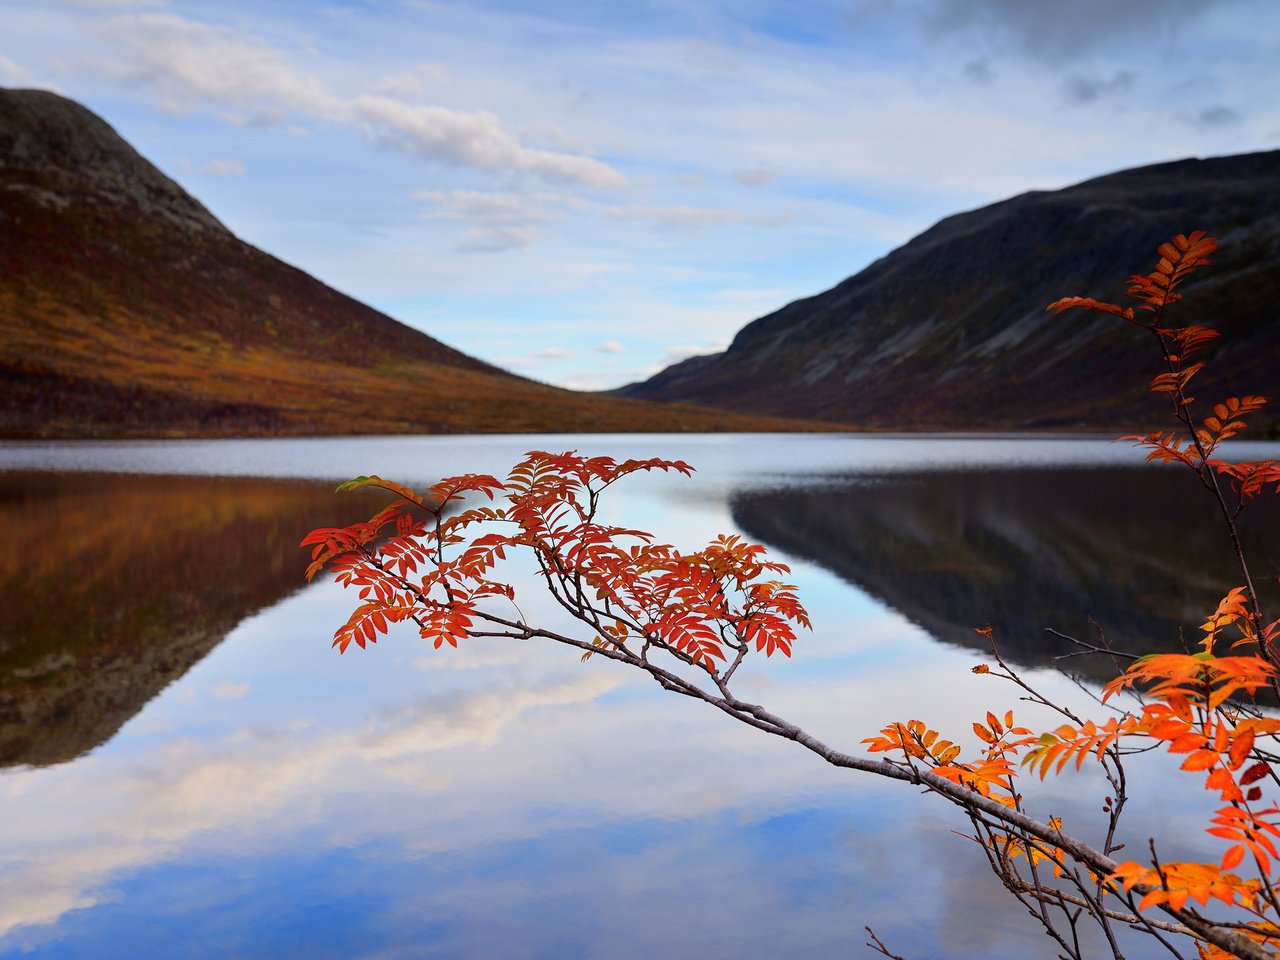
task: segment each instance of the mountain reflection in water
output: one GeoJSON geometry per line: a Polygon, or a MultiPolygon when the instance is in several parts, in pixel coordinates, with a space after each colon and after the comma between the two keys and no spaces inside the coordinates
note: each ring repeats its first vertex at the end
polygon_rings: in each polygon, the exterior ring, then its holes
{"type": "MultiPolygon", "coordinates": [[[[530,446],[680,457],[700,468],[691,479],[644,474],[610,492],[608,520],[693,549],[720,532],[742,532],[796,558],[795,579],[815,618],[792,659],[760,659],[739,675],[741,691],[846,750],[914,704],[931,726],[963,731],[986,709],[1016,708],[1032,726],[1042,722],[1008,685],[972,675],[973,626],[992,622],[1019,661],[1043,662],[1046,625],[1083,633],[1093,613],[1118,643],[1146,648],[1195,627],[1235,575],[1201,490],[1174,470],[1101,468],[1126,451],[1106,443],[903,438],[335,438],[283,443],[25,446],[0,453],[27,465],[0,477],[0,513],[11,537],[0,571],[8,616],[0,632],[0,817],[7,831],[0,885],[0,956],[32,958],[133,957],[595,957],[608,960],[857,956],[868,921],[903,956],[1024,960],[1056,953],[986,873],[986,862],[948,832],[961,824],[920,795],[829,767],[790,744],[729,722],[609,662],[542,645],[480,639],[435,651],[408,629],[340,658],[326,640],[356,600],[325,579],[302,590],[304,531],[367,517],[385,496],[332,495],[333,482],[32,472],[34,459],[105,469],[248,471],[313,476],[335,464],[419,483],[468,468],[500,472],[530,446]],[[666,923],[636,905],[660,904],[666,923]]],[[[1134,840],[1171,837],[1170,855],[1195,860],[1217,855],[1194,802],[1169,804],[1165,771],[1135,763],[1134,840]]],[[[1089,823],[1106,784],[1079,777],[1043,786],[1048,812],[1089,823]]],[[[1256,512],[1247,522],[1259,583],[1274,573],[1273,513],[1256,512]]],[[[1035,679],[1051,698],[1084,709],[1088,694],[1048,671],[1035,679]]],[[[530,622],[555,625],[563,612],[533,589],[519,601],[530,622]]]]}
{"type": "MultiPolygon", "coordinates": [[[[1096,642],[1095,620],[1115,649],[1141,652],[1180,649],[1179,629],[1192,645],[1200,639],[1198,627],[1228,588],[1241,581],[1222,522],[1208,494],[1188,472],[1174,469],[1108,470],[1065,468],[1051,471],[996,470],[864,476],[818,489],[739,493],[732,498],[733,519],[750,537],[821,565],[897,611],[945,642],[986,650],[988,642],[972,628],[991,624],[1002,654],[1029,666],[1078,648],[1045,632],[1047,627],[1096,642]]],[[[1242,516],[1242,535],[1256,585],[1274,598],[1280,546],[1273,534],[1280,514],[1270,497],[1251,504],[1242,516]]],[[[1080,657],[1071,666],[1096,677],[1115,672],[1101,657],[1080,657]]]]}
{"type": "MultiPolygon", "coordinates": [[[[984,650],[985,641],[971,628],[991,623],[1003,653],[1023,664],[1041,664],[1072,647],[1044,632],[1047,627],[1091,639],[1095,619],[1118,650],[1176,649],[1180,627],[1193,643],[1205,615],[1237,577],[1220,523],[1193,479],[1174,470],[1063,469],[962,471],[851,478],[843,483],[731,495],[732,519],[753,539],[820,564],[948,643],[984,650]]],[[[160,691],[202,659],[238,622],[301,588],[305,560],[296,543],[310,528],[362,520],[383,498],[372,492],[335,498],[328,484],[274,479],[24,472],[0,474],[0,514],[11,543],[27,545],[0,558],[0,590],[13,601],[0,626],[0,766],[58,764],[101,745],[160,691]]],[[[1270,535],[1280,514],[1265,498],[1245,513],[1244,538],[1259,583],[1270,587],[1280,566],[1280,545],[1270,535]]],[[[1081,658],[1072,665],[1097,677],[1111,674],[1100,658],[1081,658]]]]}
{"type": "Polygon", "coordinates": [[[244,618],[301,588],[306,559],[297,542],[311,527],[346,523],[369,516],[373,497],[334,497],[331,484],[261,479],[135,476],[63,473],[0,473],[0,521],[13,548],[0,555],[0,594],[9,599],[0,626],[0,765],[43,765],[71,760],[104,742],[168,684],[183,675],[244,618]]]}

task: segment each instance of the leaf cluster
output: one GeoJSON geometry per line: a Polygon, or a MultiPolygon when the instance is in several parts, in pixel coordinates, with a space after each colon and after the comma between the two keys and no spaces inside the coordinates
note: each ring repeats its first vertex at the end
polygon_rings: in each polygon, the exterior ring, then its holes
{"type": "Polygon", "coordinates": [[[627,475],[653,470],[693,473],[687,462],[661,459],[629,460],[532,451],[503,480],[478,473],[446,478],[421,493],[378,477],[357,477],[337,489],[377,486],[399,497],[367,522],[313,531],[301,543],[313,548],[308,577],[327,567],[341,585],[358,589],[361,603],[333,639],[340,651],[373,642],[394,623],[413,620],[424,640],[455,647],[481,625],[509,636],[530,631],[520,618],[496,613],[489,602],[501,597],[518,612],[514,587],[493,572],[511,551],[524,550],[533,556],[542,580],[563,607],[596,631],[584,654],[634,646],[637,657],[657,648],[713,675],[733,669],[748,651],[790,656],[797,628],[811,625],[794,587],[780,578],[789,568],[768,558],[763,547],[723,534],[701,550],[686,553],[646,532],[601,522],[600,493],[627,475]],[[495,503],[463,509],[464,502],[477,495],[495,503]]]}
{"type": "Polygon", "coordinates": [[[1055,817],[1045,830],[969,809],[975,835],[1005,887],[1024,902],[1071,957],[1080,950],[1049,917],[1045,905],[1057,906],[1071,931],[1084,910],[1107,932],[1115,919],[1163,937],[1162,930],[1143,911],[1166,910],[1179,922],[1169,929],[1194,937],[1201,957],[1269,955],[1280,942],[1280,897],[1272,881],[1280,844],[1280,803],[1268,792],[1280,783],[1280,719],[1260,708],[1254,698],[1263,690],[1280,690],[1275,642],[1280,621],[1265,623],[1234,526],[1243,506],[1268,487],[1280,488],[1280,466],[1276,461],[1232,462],[1213,455],[1221,443],[1241,433],[1267,399],[1253,395],[1225,398],[1201,418],[1193,414],[1189,385],[1206,363],[1196,356],[1217,338],[1217,331],[1201,325],[1172,326],[1165,311],[1182,297],[1179,287],[1217,251],[1217,241],[1198,230],[1161,245],[1154,270],[1131,278],[1128,293],[1137,303],[1126,307],[1086,297],[1066,297],[1048,305],[1052,313],[1078,308],[1111,314],[1147,330],[1157,340],[1165,367],[1150,383],[1152,393],[1171,398],[1180,429],[1131,438],[1147,449],[1147,459],[1189,467],[1215,497],[1236,550],[1245,584],[1231,589],[1201,626],[1203,638],[1196,652],[1139,656],[1103,689],[1100,702],[1115,709],[1103,722],[1082,718],[1042,696],[997,656],[998,669],[982,664],[973,671],[1011,681],[1067,721],[1039,734],[987,714],[987,723],[972,726],[986,752],[971,762],[960,761],[960,749],[918,721],[891,724],[864,743],[970,790],[1019,810],[1018,768],[1030,770],[1041,778],[1094,764],[1112,789],[1103,801],[1108,836],[1099,858],[1070,846],[1055,817]],[[1150,861],[1110,861],[1104,856],[1124,846],[1116,839],[1126,795],[1124,757],[1154,750],[1165,752],[1221,803],[1204,830],[1227,843],[1217,863],[1161,862],[1152,841],[1150,861]],[[1239,911],[1241,918],[1222,925],[1198,911],[1213,901],[1239,911]],[[1057,886],[1047,884],[1034,869],[1048,861],[1057,886]],[[1231,503],[1217,479],[1225,476],[1236,495],[1231,503]],[[1014,860],[1025,855],[1032,873],[1021,873],[1014,860]],[[1122,697],[1137,698],[1133,708],[1116,707],[1122,697]],[[1121,900],[1124,910],[1107,905],[1121,900]]]}

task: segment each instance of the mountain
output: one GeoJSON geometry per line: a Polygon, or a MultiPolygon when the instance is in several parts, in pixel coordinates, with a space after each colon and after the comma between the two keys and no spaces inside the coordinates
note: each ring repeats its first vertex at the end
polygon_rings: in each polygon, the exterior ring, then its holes
{"type": "Polygon", "coordinates": [[[1168,412],[1146,392],[1147,381],[1160,370],[1160,355],[1147,334],[1113,317],[1077,311],[1054,318],[1044,313],[1045,304],[1068,294],[1123,299],[1127,276],[1152,270],[1159,242],[1198,228],[1222,239],[1214,264],[1188,282],[1172,320],[1209,322],[1224,332],[1214,361],[1196,381],[1197,392],[1207,396],[1245,392],[1280,392],[1280,150],[1239,156],[1171,162],[1114,173],[1057,191],[1036,191],[946,219],[825,293],[797,301],[744,327],[724,353],[692,358],[616,392],[629,397],[702,403],[736,411],[840,420],[886,429],[1108,429],[1147,426],[1168,412]]]}
{"type": "Polygon", "coordinates": [[[579,393],[534,383],[469,357],[342,294],[235,237],[215,216],[135,151],[105,121],[75,102],[41,90],[0,90],[0,437],[265,435],[272,434],[733,430],[796,429],[792,423],[579,393]]]}

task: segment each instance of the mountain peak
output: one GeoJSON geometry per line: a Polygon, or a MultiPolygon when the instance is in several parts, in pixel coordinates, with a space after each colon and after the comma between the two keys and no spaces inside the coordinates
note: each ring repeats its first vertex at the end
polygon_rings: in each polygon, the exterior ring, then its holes
{"type": "Polygon", "coordinates": [[[6,175],[5,189],[24,191],[43,204],[61,205],[92,195],[93,202],[113,204],[134,209],[144,218],[160,219],[184,230],[208,230],[230,233],[208,210],[140,154],[107,122],[80,104],[52,92],[32,89],[0,89],[0,167],[6,175]]]}

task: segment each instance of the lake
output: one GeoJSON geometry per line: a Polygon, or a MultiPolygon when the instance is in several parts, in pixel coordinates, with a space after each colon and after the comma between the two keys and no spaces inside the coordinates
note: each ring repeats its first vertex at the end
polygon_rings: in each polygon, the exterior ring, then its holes
{"type": "MultiPolygon", "coordinates": [[[[791,658],[746,664],[737,690],[850,752],[887,722],[917,717],[961,737],[988,708],[1014,707],[1029,726],[1048,724],[996,681],[970,672],[985,656],[975,627],[992,624],[1003,649],[1049,694],[1079,704],[1086,696],[1052,661],[1069,648],[1044,628],[1092,637],[1095,622],[1118,647],[1174,650],[1237,578],[1202,490],[1175,469],[1147,466],[1133,447],[1092,439],[812,435],[652,436],[644,435],[0,444],[0,509],[10,546],[0,564],[6,615],[0,631],[0,957],[824,958],[866,954],[864,924],[907,959],[1053,957],[1052,945],[997,885],[955,811],[899,785],[831,768],[793,744],[775,741],[598,658],[582,664],[572,651],[481,639],[434,651],[409,630],[340,656],[328,642],[355,602],[329,581],[303,585],[303,533],[370,515],[383,497],[331,493],[334,482],[370,472],[417,485],[467,470],[502,474],[528,448],[687,459],[695,477],[639,475],[610,491],[608,518],[692,549],[720,532],[741,532],[787,562],[815,621],[791,658]]],[[[1159,763],[1138,767],[1129,825],[1136,845],[1161,835],[1165,857],[1218,855],[1201,831],[1202,801],[1160,805],[1170,771],[1159,763]]],[[[1035,809],[1091,834],[1104,788],[1089,770],[1026,792],[1035,809]]],[[[1273,508],[1245,514],[1256,578],[1274,584],[1280,561],[1273,508]]],[[[520,603],[531,623],[561,623],[548,601],[526,589],[520,603]]],[[[1071,659],[1086,688],[1108,674],[1105,664],[1071,659]]],[[[1238,456],[1280,456],[1280,445],[1239,443],[1238,456]]],[[[1140,941],[1130,956],[1157,955],[1140,941]]]]}

